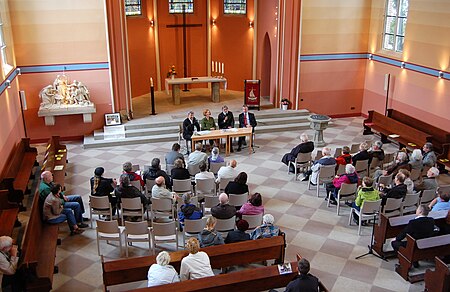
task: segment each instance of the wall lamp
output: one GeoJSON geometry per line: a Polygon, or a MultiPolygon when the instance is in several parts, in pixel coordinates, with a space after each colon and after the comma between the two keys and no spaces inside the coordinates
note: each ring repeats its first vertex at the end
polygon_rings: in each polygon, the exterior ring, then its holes
{"type": "Polygon", "coordinates": [[[5,86],[8,88],[11,88],[11,82],[8,78],[5,82],[5,86]]]}
{"type": "Polygon", "coordinates": [[[404,69],[406,64],[404,63],[406,62],[401,62],[400,68],[401,67],[403,69],[404,69]]]}
{"type": "Polygon", "coordinates": [[[216,25],[216,19],[212,19],[211,21],[211,25],[214,26],[216,25]]]}
{"type": "Polygon", "coordinates": [[[369,54],[368,58],[369,60],[373,60],[373,54],[369,54]]]}
{"type": "Polygon", "coordinates": [[[254,23],[252,22],[254,21],[249,21],[249,27],[252,28],[253,28],[254,23]]]}
{"type": "Polygon", "coordinates": [[[444,72],[443,71],[439,71],[438,74],[438,78],[443,78],[444,76],[444,72]]]}
{"type": "Polygon", "coordinates": [[[152,18],[150,21],[150,26],[153,27],[154,27],[154,21],[152,18]]]}
{"type": "Polygon", "coordinates": [[[16,68],[16,71],[17,75],[21,75],[21,69],[20,68],[16,68]]]}

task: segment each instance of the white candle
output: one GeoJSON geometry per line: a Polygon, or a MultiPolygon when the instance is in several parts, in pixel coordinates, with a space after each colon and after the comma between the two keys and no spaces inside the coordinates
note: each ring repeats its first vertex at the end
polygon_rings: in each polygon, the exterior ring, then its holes
{"type": "Polygon", "coordinates": [[[222,63],[222,74],[224,74],[224,63],[222,63]]]}
{"type": "Polygon", "coordinates": [[[215,65],[215,72],[218,72],[218,63],[216,60],[215,65]]]}
{"type": "Polygon", "coordinates": [[[154,86],[153,82],[153,80],[151,77],[150,80],[150,86],[153,87],[154,86]]]}
{"type": "Polygon", "coordinates": [[[214,72],[214,61],[211,61],[211,71],[214,72]]]}

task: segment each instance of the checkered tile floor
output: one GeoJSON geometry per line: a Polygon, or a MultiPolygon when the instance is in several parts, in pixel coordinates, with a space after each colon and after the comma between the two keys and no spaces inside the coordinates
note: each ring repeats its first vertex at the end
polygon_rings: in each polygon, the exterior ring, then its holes
{"type": "MultiPolygon", "coordinates": [[[[394,272],[395,258],[386,262],[370,255],[356,261],[355,257],[366,252],[370,239],[371,227],[363,227],[361,237],[357,233],[357,227],[348,225],[349,208],[344,205],[341,209],[341,215],[337,217],[335,207],[327,208],[322,189],[320,198],[316,197],[315,190],[307,190],[307,182],[295,181],[293,176],[286,173],[287,167],[280,162],[281,157],[298,143],[299,133],[283,132],[271,134],[261,134],[256,137],[257,152],[249,156],[246,150],[231,156],[238,161],[238,171],[246,171],[249,175],[250,192],[259,192],[263,195],[266,212],[275,215],[276,222],[287,235],[287,248],[286,261],[292,261],[298,253],[310,260],[313,274],[319,277],[330,291],[408,291],[423,291],[423,283],[411,285],[394,272]]],[[[118,177],[121,172],[121,164],[126,161],[141,165],[148,164],[155,157],[163,158],[173,143],[148,144],[84,150],[80,142],[67,143],[69,161],[66,182],[67,194],[81,194],[87,207],[89,188],[89,181],[95,167],[102,166],[106,169],[105,177],[118,177]]],[[[100,258],[97,253],[94,229],[88,228],[82,235],[70,236],[67,225],[61,224],[62,245],[57,248],[57,262],[60,272],[54,276],[54,291],[102,291],[102,282],[100,258]]],[[[372,136],[362,136],[362,118],[344,118],[334,120],[324,134],[326,142],[332,147],[347,145],[376,138],[372,136]]],[[[102,254],[115,259],[120,256],[118,247],[101,243],[102,254]]],[[[146,255],[146,244],[136,244],[130,250],[131,255],[146,255]]],[[[122,287],[117,290],[140,286],[146,286],[144,282],[132,286],[122,287]]],[[[386,145],[387,152],[394,152],[394,147],[386,145]]],[[[41,154],[45,150],[43,145],[38,145],[41,154]]],[[[173,245],[167,245],[168,250],[174,249],[173,245]]],[[[308,131],[311,137],[314,132],[308,131]]]]}

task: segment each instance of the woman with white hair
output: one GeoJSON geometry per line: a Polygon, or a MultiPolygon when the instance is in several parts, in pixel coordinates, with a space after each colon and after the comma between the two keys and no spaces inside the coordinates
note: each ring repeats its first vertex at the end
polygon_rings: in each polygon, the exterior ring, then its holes
{"type": "Polygon", "coordinates": [[[16,271],[18,263],[19,258],[17,252],[18,254],[17,246],[13,245],[13,241],[11,237],[7,236],[1,236],[0,239],[0,281],[1,287],[5,287],[10,284],[14,286],[12,291],[23,291],[16,289],[16,285],[21,284],[15,278],[16,271]]]}
{"type": "Polygon", "coordinates": [[[280,230],[278,226],[273,225],[274,223],[274,219],[273,215],[269,214],[265,214],[263,217],[263,224],[255,229],[251,234],[251,239],[269,238],[274,236],[278,236],[280,234],[280,230]]]}
{"type": "MultiPolygon", "coordinates": [[[[283,156],[281,161],[286,165],[288,165],[289,161],[294,162],[297,157],[299,153],[309,153],[313,151],[314,149],[314,143],[311,141],[309,141],[309,137],[306,133],[302,133],[300,136],[300,141],[302,142],[295,147],[288,153],[287,153],[283,156]]],[[[295,171],[294,169],[290,169],[290,172],[294,173],[295,171]]]]}
{"type": "Polygon", "coordinates": [[[168,284],[180,281],[179,277],[176,271],[173,266],[169,265],[171,259],[169,253],[165,251],[161,251],[156,258],[156,264],[152,264],[149,268],[147,277],[148,281],[148,287],[156,286],[161,285],[168,284]]]}
{"type": "Polygon", "coordinates": [[[423,166],[423,157],[422,153],[420,149],[414,149],[410,156],[410,159],[409,164],[411,167],[411,169],[415,169],[422,170],[423,166]]]}
{"type": "Polygon", "coordinates": [[[376,182],[381,175],[385,176],[393,174],[391,175],[395,177],[399,170],[402,169],[406,169],[411,172],[411,166],[408,162],[408,154],[402,151],[399,151],[396,156],[396,160],[385,170],[378,170],[374,172],[373,178],[376,182]]]}
{"type": "Polygon", "coordinates": [[[358,175],[355,168],[352,164],[347,164],[345,168],[345,173],[341,175],[336,175],[332,183],[328,183],[326,186],[327,195],[325,199],[326,201],[327,197],[330,201],[330,204],[335,205],[337,204],[336,198],[337,198],[338,191],[339,191],[343,183],[349,184],[358,183],[359,179],[358,175]],[[333,192],[332,196],[330,196],[330,192],[333,192]]]}
{"type": "Polygon", "coordinates": [[[208,159],[208,166],[211,167],[209,166],[213,163],[222,163],[224,162],[224,158],[219,155],[219,149],[218,147],[214,147],[211,152],[211,156],[208,159]]]}

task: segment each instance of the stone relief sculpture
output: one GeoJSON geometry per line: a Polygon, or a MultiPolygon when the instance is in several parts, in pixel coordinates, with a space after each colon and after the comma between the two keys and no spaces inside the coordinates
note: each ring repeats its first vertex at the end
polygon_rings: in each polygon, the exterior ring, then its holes
{"type": "Polygon", "coordinates": [[[39,95],[41,102],[40,107],[50,109],[48,108],[53,108],[66,107],[70,105],[78,107],[90,106],[94,104],[90,101],[90,96],[89,91],[85,85],[81,81],[74,80],[70,85],[67,76],[63,74],[57,76],[52,85],[49,85],[45,87],[40,91],[39,95]]]}

